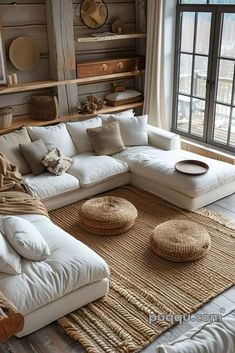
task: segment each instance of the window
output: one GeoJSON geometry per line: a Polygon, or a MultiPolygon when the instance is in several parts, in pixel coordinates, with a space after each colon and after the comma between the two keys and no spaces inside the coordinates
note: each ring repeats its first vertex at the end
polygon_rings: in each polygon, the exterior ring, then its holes
{"type": "Polygon", "coordinates": [[[181,0],[177,6],[176,43],[175,70],[173,130],[184,136],[204,142],[225,149],[235,152],[235,1],[227,0],[222,1],[214,0],[181,0]]]}

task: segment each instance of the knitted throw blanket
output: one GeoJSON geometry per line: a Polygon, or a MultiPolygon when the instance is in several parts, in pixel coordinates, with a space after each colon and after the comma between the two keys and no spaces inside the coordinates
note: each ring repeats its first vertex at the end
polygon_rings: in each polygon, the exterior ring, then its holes
{"type": "Polygon", "coordinates": [[[0,214],[37,214],[49,216],[48,215],[47,211],[41,201],[27,194],[22,175],[18,172],[18,167],[10,163],[10,161],[0,152],[0,214]]]}

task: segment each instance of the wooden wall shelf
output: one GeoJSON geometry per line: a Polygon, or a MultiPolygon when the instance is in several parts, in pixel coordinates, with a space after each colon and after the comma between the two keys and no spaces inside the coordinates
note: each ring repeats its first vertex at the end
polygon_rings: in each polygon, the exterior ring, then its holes
{"type": "Polygon", "coordinates": [[[77,40],[80,44],[81,43],[98,42],[115,40],[134,39],[140,38],[144,38],[146,37],[146,33],[131,33],[127,34],[116,34],[108,36],[100,37],[95,37],[89,36],[77,38],[77,40]]]}
{"type": "Polygon", "coordinates": [[[26,82],[15,85],[9,86],[0,87],[0,95],[7,94],[23,92],[27,91],[43,89],[48,88],[55,87],[63,85],[67,85],[76,83],[82,85],[96,82],[100,82],[110,80],[116,80],[134,77],[140,75],[144,73],[144,70],[142,70],[137,73],[133,72],[126,72],[106,75],[90,77],[86,78],[80,78],[69,80],[57,81],[53,80],[45,81],[38,81],[26,82]]]}
{"type": "Polygon", "coordinates": [[[99,114],[114,113],[129,109],[140,108],[143,106],[143,102],[134,102],[136,103],[131,103],[115,107],[110,106],[106,105],[102,110],[89,114],[79,114],[67,116],[63,116],[53,120],[44,121],[40,120],[34,120],[29,118],[31,117],[23,117],[15,119],[13,119],[13,123],[11,127],[6,129],[1,129],[0,131],[0,135],[13,131],[23,126],[44,126],[58,123],[63,122],[73,121],[80,120],[84,120],[88,118],[91,118],[98,115],[99,114]]]}

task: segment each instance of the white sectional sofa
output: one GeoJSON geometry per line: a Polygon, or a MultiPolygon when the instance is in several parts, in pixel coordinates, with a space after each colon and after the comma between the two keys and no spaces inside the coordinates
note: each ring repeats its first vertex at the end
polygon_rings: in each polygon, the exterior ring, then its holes
{"type": "Polygon", "coordinates": [[[25,182],[32,193],[40,198],[49,210],[55,209],[111,189],[130,183],[157,195],[179,207],[189,210],[195,210],[230,194],[235,191],[235,166],[191,153],[180,149],[180,137],[176,134],[148,125],[148,145],[128,146],[126,150],[112,156],[97,156],[92,152],[83,152],[72,156],[73,162],[67,173],[61,176],[54,176],[48,173],[36,176],[29,174],[24,175],[25,182]],[[206,162],[209,166],[209,170],[206,174],[199,176],[192,176],[184,175],[176,171],[174,167],[175,163],[185,159],[196,159],[206,162]]]}
{"type": "MultiPolygon", "coordinates": [[[[18,165],[29,191],[42,200],[49,211],[83,199],[130,183],[149,191],[178,206],[190,210],[194,210],[227,195],[235,192],[235,166],[196,155],[180,149],[180,136],[146,124],[145,131],[139,131],[140,141],[143,136],[145,143],[136,145],[134,141],[123,151],[112,156],[98,156],[93,153],[86,134],[86,128],[102,125],[102,120],[108,117],[99,117],[86,122],[77,122],[46,127],[36,127],[19,129],[12,133],[0,136],[0,150],[13,163],[18,165]],[[73,163],[67,172],[57,177],[47,172],[37,175],[32,174],[19,149],[19,144],[29,143],[41,138],[48,147],[55,146],[61,149],[66,157],[72,157],[73,163]],[[196,159],[208,162],[209,170],[207,174],[195,177],[185,176],[175,171],[174,164],[181,159],[196,159]]],[[[11,276],[0,272],[0,287],[3,292],[25,316],[24,330],[17,335],[24,336],[68,313],[106,294],[108,290],[108,279],[109,273],[108,266],[100,257],[87,247],[56,226],[46,216],[32,215],[20,215],[36,225],[50,247],[52,255],[49,259],[41,262],[35,262],[23,260],[23,275],[11,276]]],[[[125,118],[138,126],[143,124],[130,112],[125,118]]],[[[124,134],[127,136],[135,133],[134,129],[125,127],[124,134]]]]}

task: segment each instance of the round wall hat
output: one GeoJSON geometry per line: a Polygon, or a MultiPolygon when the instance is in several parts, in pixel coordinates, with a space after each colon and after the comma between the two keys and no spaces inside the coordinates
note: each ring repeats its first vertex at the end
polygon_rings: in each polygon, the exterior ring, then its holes
{"type": "Polygon", "coordinates": [[[82,20],[87,27],[92,29],[96,29],[102,27],[105,23],[107,19],[108,15],[108,10],[106,5],[104,1],[100,0],[83,0],[83,1],[80,8],[80,15],[82,20]]]}
{"type": "Polygon", "coordinates": [[[10,46],[9,52],[9,56],[12,63],[18,70],[24,71],[28,71],[32,69],[37,65],[39,61],[40,53],[38,46],[34,39],[28,36],[22,36],[13,40],[10,46]]]}

